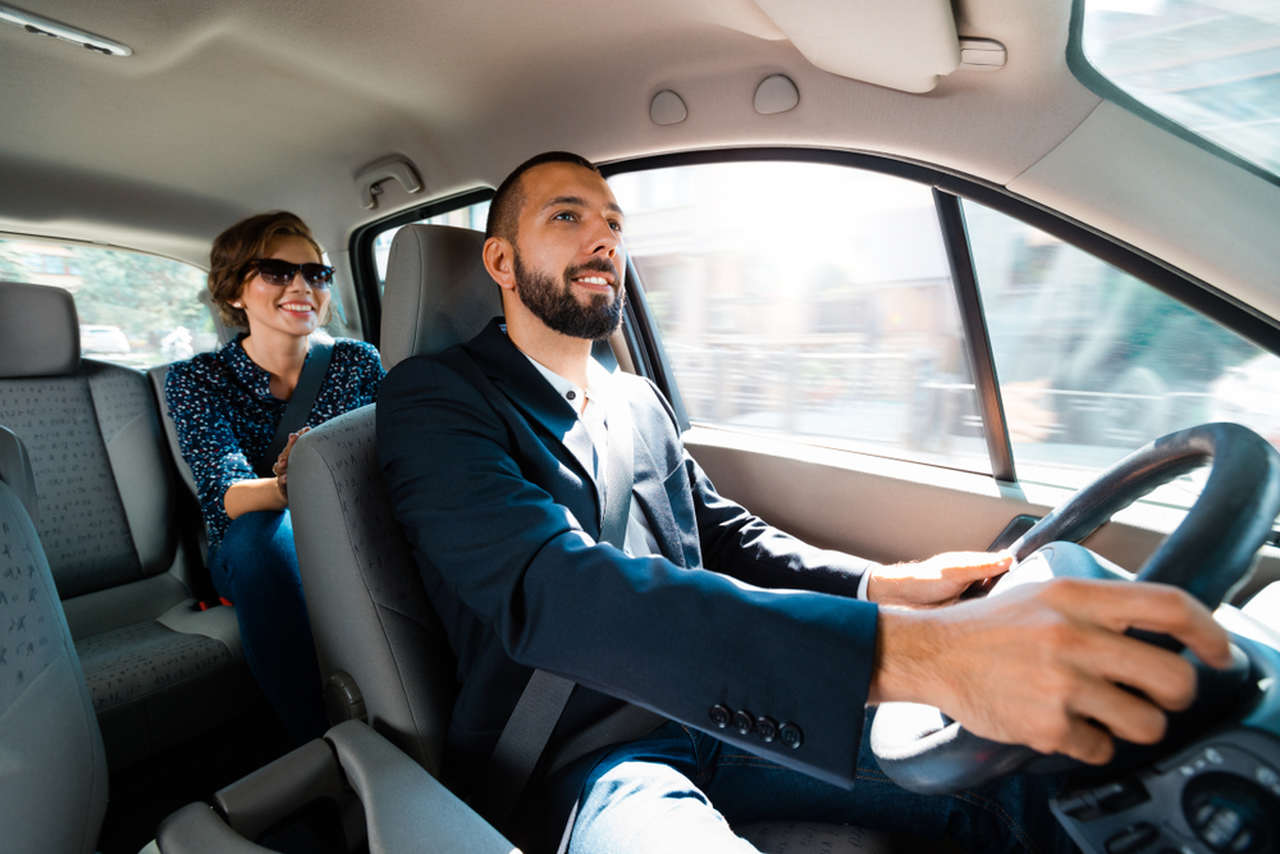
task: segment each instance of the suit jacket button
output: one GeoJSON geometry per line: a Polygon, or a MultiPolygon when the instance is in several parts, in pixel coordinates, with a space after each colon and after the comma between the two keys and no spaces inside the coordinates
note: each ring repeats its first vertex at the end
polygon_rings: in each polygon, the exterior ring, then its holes
{"type": "Polygon", "coordinates": [[[759,716],[755,722],[755,731],[764,743],[771,743],[778,737],[778,724],[776,720],[767,716],[759,716]]]}
{"type": "Polygon", "coordinates": [[[788,747],[794,750],[799,748],[803,743],[803,733],[799,726],[791,722],[785,722],[779,727],[778,736],[781,742],[788,747]]]}
{"type": "Polygon", "coordinates": [[[755,720],[754,716],[751,712],[744,709],[739,709],[734,716],[734,725],[740,735],[747,735],[751,733],[754,727],[755,720]]]}
{"type": "Polygon", "coordinates": [[[712,722],[718,728],[722,729],[726,728],[733,719],[733,715],[730,709],[724,704],[716,704],[710,708],[709,715],[712,722]]]}

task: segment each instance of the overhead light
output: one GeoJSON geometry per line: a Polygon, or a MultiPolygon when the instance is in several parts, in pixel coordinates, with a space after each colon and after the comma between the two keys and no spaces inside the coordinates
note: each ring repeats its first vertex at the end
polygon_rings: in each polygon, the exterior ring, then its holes
{"type": "Polygon", "coordinates": [[[129,56],[134,53],[129,46],[15,7],[0,2],[0,20],[21,27],[30,33],[54,38],[77,44],[91,51],[113,56],[129,56]]]}

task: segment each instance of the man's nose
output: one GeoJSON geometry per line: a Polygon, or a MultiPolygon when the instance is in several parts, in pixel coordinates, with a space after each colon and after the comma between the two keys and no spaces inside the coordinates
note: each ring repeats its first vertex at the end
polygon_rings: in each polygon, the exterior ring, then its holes
{"type": "Polygon", "coordinates": [[[608,221],[601,221],[592,232],[589,254],[593,255],[602,254],[611,258],[617,255],[620,241],[619,236],[608,221]]]}

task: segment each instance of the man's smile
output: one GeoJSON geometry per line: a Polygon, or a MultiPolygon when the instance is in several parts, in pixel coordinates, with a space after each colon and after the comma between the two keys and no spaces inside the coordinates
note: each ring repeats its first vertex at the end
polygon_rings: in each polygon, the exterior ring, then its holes
{"type": "Polygon", "coordinates": [[[580,285],[592,290],[596,290],[606,292],[612,290],[612,284],[611,280],[601,275],[592,274],[575,277],[570,280],[575,284],[580,285]]]}

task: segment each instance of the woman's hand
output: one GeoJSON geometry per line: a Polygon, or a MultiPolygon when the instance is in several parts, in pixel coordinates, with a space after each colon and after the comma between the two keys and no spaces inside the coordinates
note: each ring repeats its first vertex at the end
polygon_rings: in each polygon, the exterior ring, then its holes
{"type": "Polygon", "coordinates": [[[290,433],[286,443],[272,467],[272,471],[275,476],[276,484],[282,498],[287,502],[288,497],[287,490],[287,477],[288,459],[292,449],[298,438],[310,430],[310,426],[304,426],[298,432],[290,433]]]}

